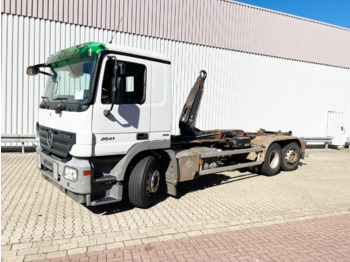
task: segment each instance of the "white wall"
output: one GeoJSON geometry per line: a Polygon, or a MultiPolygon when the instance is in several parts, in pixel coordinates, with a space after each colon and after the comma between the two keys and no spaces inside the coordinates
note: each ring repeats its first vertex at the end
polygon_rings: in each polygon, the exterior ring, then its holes
{"type": "MultiPolygon", "coordinates": [[[[178,134],[177,120],[188,93],[196,79],[200,70],[204,69],[208,72],[203,99],[196,126],[202,129],[227,128],[241,128],[248,131],[255,131],[262,127],[268,130],[293,130],[294,134],[300,136],[326,136],[327,118],[327,111],[343,112],[346,136],[350,137],[350,69],[339,68],[245,53],[172,41],[121,33],[117,33],[114,39],[114,43],[136,47],[163,53],[169,56],[172,62],[174,104],[173,131],[178,134]]],[[[29,77],[25,74],[26,66],[44,62],[49,55],[61,49],[84,42],[92,41],[107,42],[111,37],[111,31],[42,20],[26,17],[2,14],[2,44],[1,53],[2,59],[1,134],[35,134],[34,124],[37,120],[37,110],[45,83],[45,76],[29,77]]]]}

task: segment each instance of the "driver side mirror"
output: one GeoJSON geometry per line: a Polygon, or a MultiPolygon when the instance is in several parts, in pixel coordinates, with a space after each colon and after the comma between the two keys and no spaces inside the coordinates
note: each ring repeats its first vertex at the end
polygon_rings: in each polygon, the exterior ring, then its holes
{"type": "Polygon", "coordinates": [[[39,67],[37,66],[28,66],[27,69],[26,73],[28,74],[26,75],[32,76],[37,75],[40,71],[39,67]]]}
{"type": "Polygon", "coordinates": [[[111,92],[111,101],[112,99],[111,108],[108,110],[104,110],[104,114],[107,118],[108,117],[113,108],[114,104],[121,104],[122,102],[122,90],[123,90],[121,78],[120,76],[124,75],[126,70],[126,64],[122,62],[118,63],[114,57],[112,57],[110,58],[113,64],[112,79],[110,88],[111,92]]]}

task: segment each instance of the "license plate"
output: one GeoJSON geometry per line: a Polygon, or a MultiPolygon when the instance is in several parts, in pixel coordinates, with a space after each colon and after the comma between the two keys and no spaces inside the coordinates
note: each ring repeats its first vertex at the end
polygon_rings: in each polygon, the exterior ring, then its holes
{"type": "Polygon", "coordinates": [[[43,163],[45,167],[46,167],[52,171],[53,169],[53,163],[45,159],[44,158],[44,163],[43,163]]]}

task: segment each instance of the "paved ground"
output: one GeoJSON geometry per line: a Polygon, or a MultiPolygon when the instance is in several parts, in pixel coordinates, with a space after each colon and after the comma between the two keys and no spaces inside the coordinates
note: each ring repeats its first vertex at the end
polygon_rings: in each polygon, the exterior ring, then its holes
{"type": "MultiPolygon", "coordinates": [[[[342,150],[309,150],[309,157],[302,161],[303,165],[293,172],[284,172],[274,177],[257,176],[249,173],[232,172],[202,177],[198,180],[180,185],[178,199],[170,197],[165,198],[152,208],[145,210],[133,208],[126,203],[95,208],[87,208],[76,203],[42,178],[36,168],[35,154],[6,153],[1,156],[2,161],[1,206],[2,219],[1,256],[3,261],[17,261],[55,258],[156,242],[177,239],[189,239],[189,237],[234,231],[243,229],[284,223],[331,216],[350,214],[350,149],[342,150]]],[[[330,233],[330,239],[335,237],[330,233]]]]}
{"type": "Polygon", "coordinates": [[[206,235],[152,243],[135,246],[88,253],[55,259],[46,259],[45,262],[64,261],[106,261],[110,262],[117,261],[210,261],[324,261],[350,261],[350,215],[340,215],[321,218],[261,227],[206,235]]]}

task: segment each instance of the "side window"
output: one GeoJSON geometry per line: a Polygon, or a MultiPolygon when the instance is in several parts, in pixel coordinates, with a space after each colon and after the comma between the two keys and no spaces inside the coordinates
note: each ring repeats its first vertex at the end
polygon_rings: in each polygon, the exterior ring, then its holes
{"type": "Polygon", "coordinates": [[[134,76],[128,76],[127,78],[126,76],[126,80],[125,91],[128,92],[134,92],[134,76]]]}
{"type": "MultiPolygon", "coordinates": [[[[145,65],[128,62],[118,61],[118,63],[125,63],[125,73],[122,75],[118,75],[117,78],[116,84],[119,84],[122,91],[122,104],[141,104],[145,101],[146,83],[146,69],[145,65]]],[[[103,104],[111,104],[112,101],[111,96],[111,90],[113,70],[113,61],[107,61],[104,74],[102,86],[102,96],[101,100],[103,104]]]]}

